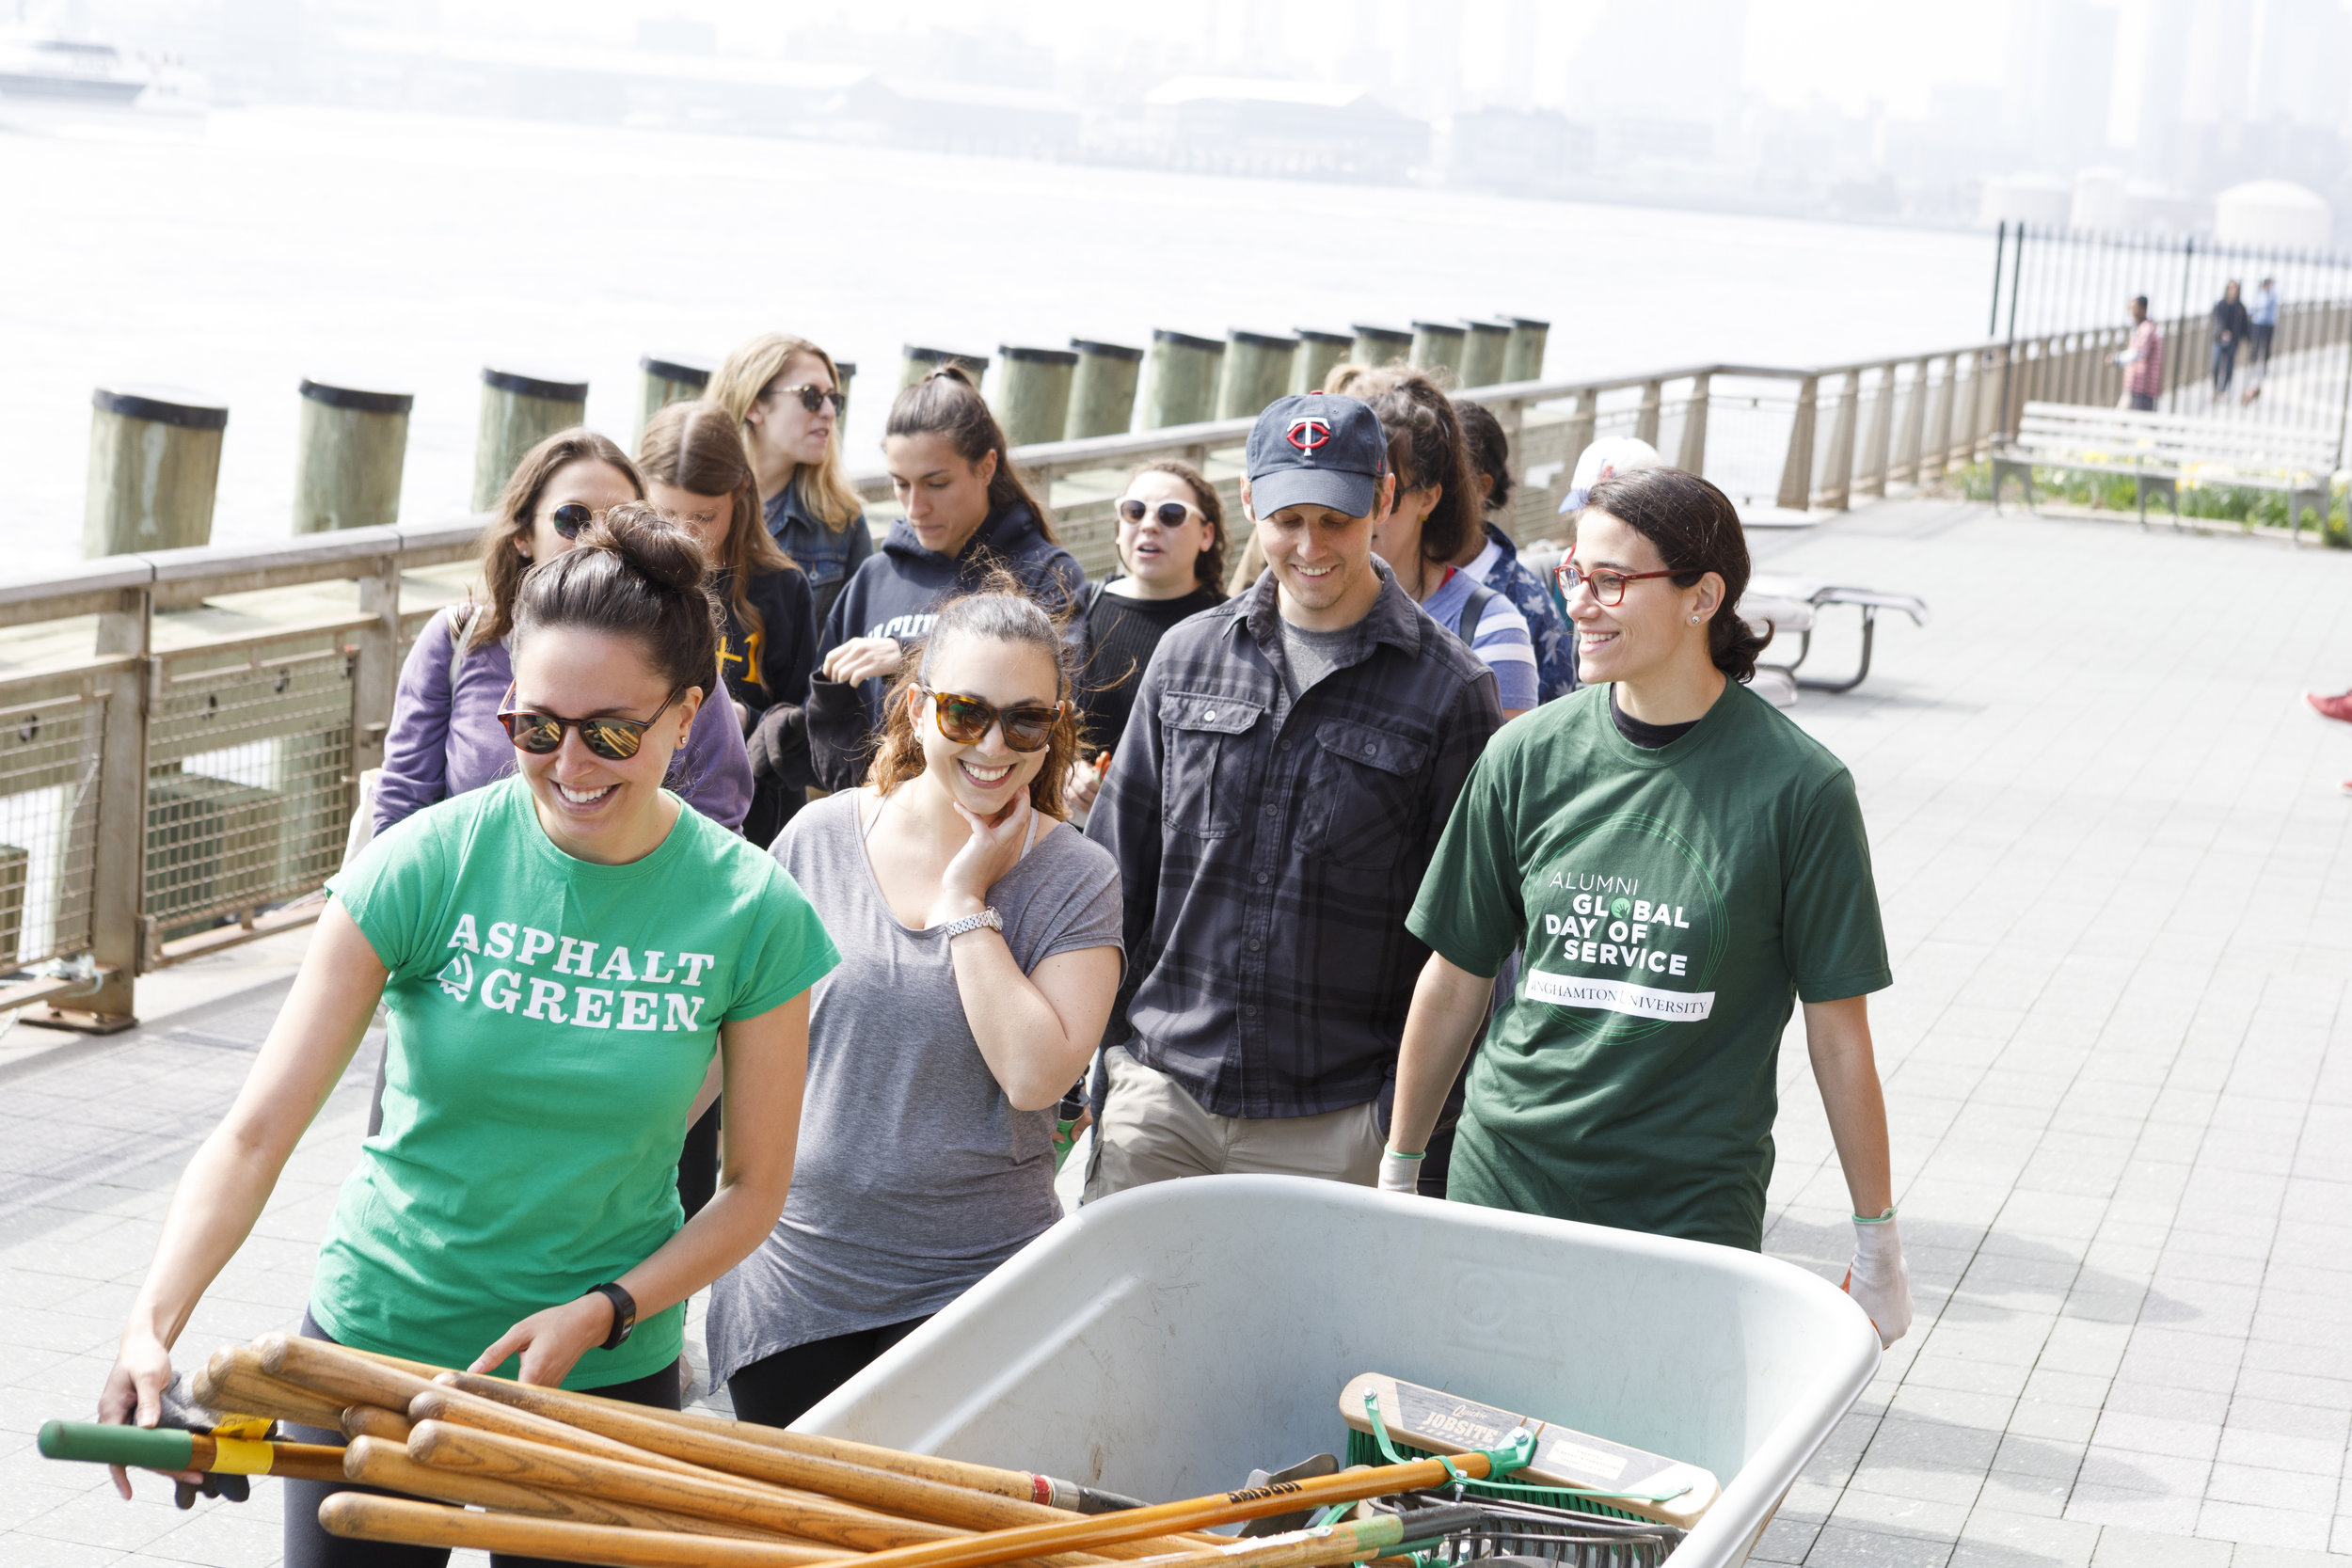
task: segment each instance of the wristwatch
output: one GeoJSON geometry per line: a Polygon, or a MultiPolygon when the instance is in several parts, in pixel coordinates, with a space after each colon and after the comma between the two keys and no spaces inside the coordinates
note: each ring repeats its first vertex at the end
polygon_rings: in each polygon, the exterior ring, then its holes
{"type": "Polygon", "coordinates": [[[1002,933],[1003,923],[999,914],[993,907],[985,907],[979,912],[958,918],[947,923],[942,928],[944,939],[950,940],[966,932],[984,927],[1002,933]]]}
{"type": "Polygon", "coordinates": [[[632,1295],[618,1283],[606,1283],[594,1286],[588,1293],[602,1294],[611,1302],[614,1315],[612,1328],[599,1348],[608,1351],[620,1347],[630,1336],[636,1324],[637,1307],[632,1295]]]}

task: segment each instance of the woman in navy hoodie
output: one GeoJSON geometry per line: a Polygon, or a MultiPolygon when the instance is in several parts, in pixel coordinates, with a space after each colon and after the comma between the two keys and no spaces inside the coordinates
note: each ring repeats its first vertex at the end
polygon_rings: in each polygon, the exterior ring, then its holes
{"type": "MultiPolygon", "coordinates": [[[[941,602],[958,592],[972,592],[993,567],[1003,566],[1074,636],[1083,626],[1071,611],[1084,589],[1084,573],[1074,558],[1058,545],[1045,513],[1015,473],[1002,431],[977,388],[961,369],[949,364],[899,392],[890,410],[883,445],[889,473],[905,517],[894,523],[881,549],[860,565],[833,607],[819,639],[819,668],[806,709],[806,741],[815,778],[829,791],[854,787],[864,777],[872,736],[881,728],[883,689],[911,647],[929,634],[941,602]]],[[[751,744],[756,768],[764,739],[756,735],[751,744]]]]}

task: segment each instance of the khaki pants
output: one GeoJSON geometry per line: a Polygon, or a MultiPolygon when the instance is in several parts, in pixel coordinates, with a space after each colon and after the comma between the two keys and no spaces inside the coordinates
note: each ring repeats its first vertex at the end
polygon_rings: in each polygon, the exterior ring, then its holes
{"type": "Polygon", "coordinates": [[[1248,1118],[1211,1114],[1171,1078],[1137,1061],[1121,1046],[1105,1052],[1109,1081],[1103,1117],[1096,1126],[1084,1198],[1090,1201],[1134,1187],[1178,1178],[1220,1174],[1282,1174],[1322,1178],[1368,1186],[1375,1184],[1384,1143],[1374,1103],[1300,1117],[1248,1118]]]}

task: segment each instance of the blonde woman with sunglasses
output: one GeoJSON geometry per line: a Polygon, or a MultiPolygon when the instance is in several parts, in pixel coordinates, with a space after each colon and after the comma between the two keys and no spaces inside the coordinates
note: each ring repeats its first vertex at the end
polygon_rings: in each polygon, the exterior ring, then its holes
{"type": "Polygon", "coordinates": [[[1137,683],[1163,634],[1186,618],[1223,602],[1224,518],[1220,498],[1200,471],[1178,460],[1149,462],[1135,471],[1116,504],[1118,550],[1122,570],[1089,589],[1086,610],[1087,657],[1079,693],[1084,727],[1080,766],[1074,769],[1068,796],[1074,811],[1091,808],[1103,770],[1125,728],[1137,683]]]}
{"type": "MultiPolygon", "coordinates": [[[[373,804],[371,829],[377,834],[440,800],[481,787],[515,772],[514,751],[496,716],[513,674],[511,637],[517,599],[528,571],[570,550],[595,518],[624,503],[644,501],[646,489],[636,465],[609,438],[583,427],[548,436],[519,460],[482,536],[484,597],[437,611],[420,632],[404,661],[373,804]]],[[[721,701],[701,709],[669,783],[688,804],[725,828],[740,829],[752,802],[753,781],[749,756],[730,705],[721,701]]]]}
{"type": "MultiPolygon", "coordinates": [[[[793,1176],[812,985],[839,960],[813,908],[776,863],[661,787],[670,763],[714,696],[718,619],[700,549],[683,530],[643,504],[622,503],[523,579],[513,608],[514,662],[500,718],[521,773],[429,808],[369,846],[336,879],[301,971],[233,1106],[184,1172],[100,1400],[102,1419],[152,1424],[172,1370],[171,1349],[208,1288],[251,1231],[301,1133],[344,1072],[380,1001],[389,1017],[384,1129],[364,1142],[318,1253],[302,1333],[370,1351],[677,1409],[685,1300],[751,1252],[775,1223],[793,1176]],[[674,1177],[685,1129],[713,1094],[723,1099],[728,1132],[718,1192],[692,1220],[682,1220],[674,1177]]],[[[330,1484],[288,1481],[283,1557],[297,1568],[356,1568],[383,1561],[378,1545],[327,1536],[316,1519],[330,1484]]],[[[341,1435],[295,1428],[305,1442],[341,1435]]]]}
{"type": "Polygon", "coordinates": [[[706,395],[736,419],[752,462],[765,526],[777,544],[808,576],[815,599],[815,619],[820,626],[852,575],[876,547],[858,497],[848,479],[841,455],[840,428],[848,399],[835,363],[823,348],[802,338],[771,331],[737,346],[715,373],[706,395]]]}
{"type": "Polygon", "coordinates": [[[787,1425],[1055,1222],[1055,1106],[1089,1059],[1108,1016],[1123,965],[1120,879],[1111,856],[1063,821],[1062,793],[1078,744],[1069,649],[1053,619],[1002,570],[948,604],[888,691],[882,741],[866,786],[814,802],[784,828],[772,853],[818,909],[846,958],[814,991],[803,1153],[785,1212],[767,1242],[715,1286],[706,1332],[713,1384],[725,1380],[739,1418],[787,1425]]]}

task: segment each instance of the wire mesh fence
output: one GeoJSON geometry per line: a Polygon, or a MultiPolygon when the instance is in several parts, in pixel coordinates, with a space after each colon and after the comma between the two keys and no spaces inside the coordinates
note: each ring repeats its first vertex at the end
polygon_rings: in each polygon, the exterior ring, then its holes
{"type": "Polygon", "coordinates": [[[59,954],[88,948],[91,919],[103,700],[75,694],[0,706],[0,974],[25,969],[59,954]]]}
{"type": "Polygon", "coordinates": [[[304,645],[255,651],[250,661],[227,668],[164,668],[151,710],[143,910],[167,941],[313,891],[340,862],[354,801],[351,762],[354,658],[341,646],[319,649],[314,635],[304,645]]]}

